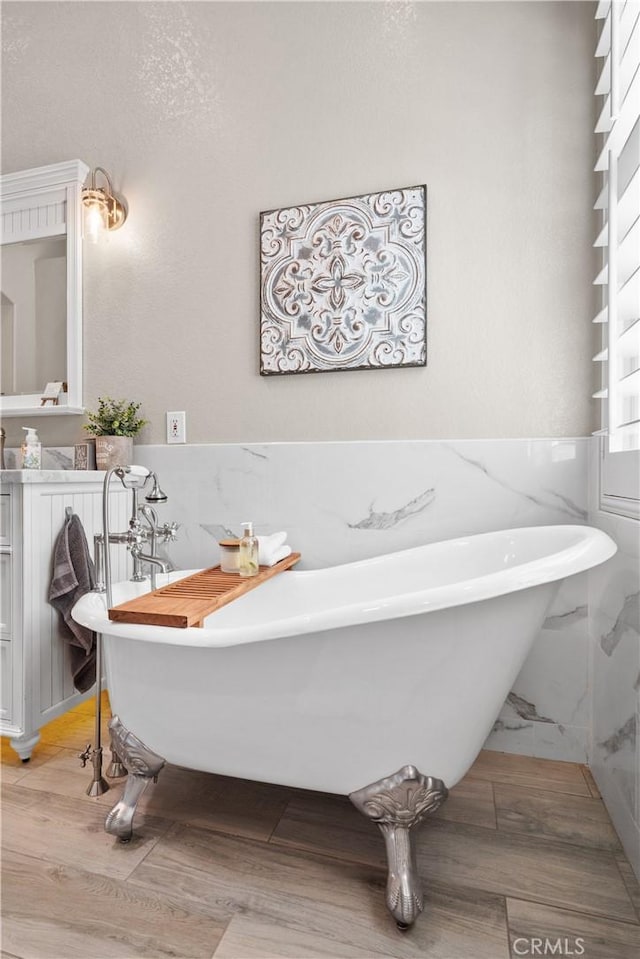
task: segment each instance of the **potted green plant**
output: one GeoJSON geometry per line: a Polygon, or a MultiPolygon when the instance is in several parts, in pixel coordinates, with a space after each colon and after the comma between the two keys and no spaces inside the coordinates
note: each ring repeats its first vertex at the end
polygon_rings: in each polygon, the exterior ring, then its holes
{"type": "Polygon", "coordinates": [[[96,465],[99,470],[107,470],[119,465],[131,464],[133,452],[133,439],[148,422],[138,414],[141,404],[126,400],[115,400],[109,397],[99,397],[97,411],[88,413],[88,421],[83,428],[96,438],[96,465]]]}

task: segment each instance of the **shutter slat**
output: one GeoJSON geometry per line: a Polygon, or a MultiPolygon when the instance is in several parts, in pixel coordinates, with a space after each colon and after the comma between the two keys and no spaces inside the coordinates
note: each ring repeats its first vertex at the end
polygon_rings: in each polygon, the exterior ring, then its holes
{"type": "Polygon", "coordinates": [[[640,390],[640,368],[636,368],[630,373],[620,378],[618,382],[618,388],[623,396],[632,396],[637,395],[640,390]]]}
{"type": "Polygon", "coordinates": [[[620,84],[620,98],[623,103],[634,76],[640,64],[640,27],[637,22],[634,25],[633,32],[624,50],[620,64],[619,70],[620,84]]]}
{"type": "Polygon", "coordinates": [[[619,287],[622,287],[633,274],[637,268],[640,257],[640,219],[636,219],[635,223],[628,231],[619,245],[617,255],[618,259],[617,270],[619,287]]]}
{"type": "Polygon", "coordinates": [[[617,207],[618,215],[618,240],[622,239],[628,232],[640,214],[640,169],[636,169],[624,192],[618,201],[617,207]]]}
{"type": "Polygon", "coordinates": [[[635,28],[637,27],[640,16],[640,3],[636,2],[627,2],[624,7],[620,15],[619,23],[620,41],[620,47],[623,52],[627,46],[635,28]]]}
{"type": "Polygon", "coordinates": [[[604,24],[596,47],[595,56],[596,58],[605,57],[608,55],[611,44],[611,10],[609,10],[606,16],[604,24]]]}
{"type": "Polygon", "coordinates": [[[640,268],[636,268],[634,273],[618,291],[616,304],[619,327],[624,329],[632,322],[637,319],[639,314],[640,294],[640,268]]]}
{"type": "Polygon", "coordinates": [[[608,246],[608,223],[606,220],[594,243],[594,248],[600,248],[608,246]]]}
{"type": "Polygon", "coordinates": [[[597,210],[603,210],[603,211],[608,209],[608,191],[606,183],[600,191],[592,209],[597,210]]]}
{"type": "Polygon", "coordinates": [[[611,114],[611,98],[608,94],[604,103],[597,122],[594,132],[597,134],[606,134],[610,132],[613,122],[611,114]]]}
{"type": "Polygon", "coordinates": [[[638,427],[640,427],[640,418],[634,418],[634,419],[618,424],[618,429],[623,431],[628,430],[638,430],[638,427]]]}
{"type": "Polygon", "coordinates": [[[610,83],[611,79],[610,68],[610,54],[608,54],[604,63],[594,91],[596,96],[605,96],[610,93],[610,83]]]}
{"type": "Polygon", "coordinates": [[[608,281],[608,267],[606,264],[601,270],[593,281],[593,285],[599,286],[606,285],[608,281]]]}
{"type": "Polygon", "coordinates": [[[640,318],[634,320],[621,330],[618,337],[618,342],[623,350],[633,350],[633,343],[636,347],[635,352],[640,353],[640,318]]]}
{"type": "MultiPolygon", "coordinates": [[[[608,168],[608,155],[610,151],[618,157],[637,121],[637,116],[630,108],[621,112],[620,117],[613,126],[602,149],[594,168],[595,172],[605,172],[608,168]]],[[[632,82],[626,95],[624,104],[630,99],[631,104],[637,104],[640,100],[640,70],[636,70],[632,82]]]]}

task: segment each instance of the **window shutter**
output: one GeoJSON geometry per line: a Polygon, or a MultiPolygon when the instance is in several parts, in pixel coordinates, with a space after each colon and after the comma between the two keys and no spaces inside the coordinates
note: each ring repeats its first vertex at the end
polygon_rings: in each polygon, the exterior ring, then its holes
{"type": "Polygon", "coordinates": [[[601,267],[593,283],[601,289],[601,303],[593,322],[603,330],[601,350],[592,359],[603,366],[602,387],[593,395],[604,402],[602,433],[607,434],[610,452],[640,449],[640,1],[632,0],[600,0],[595,15],[602,23],[595,56],[602,64],[595,92],[600,102],[596,131],[601,141],[595,170],[602,175],[602,186],[594,208],[602,213],[602,222],[594,244],[602,253],[601,267]]]}

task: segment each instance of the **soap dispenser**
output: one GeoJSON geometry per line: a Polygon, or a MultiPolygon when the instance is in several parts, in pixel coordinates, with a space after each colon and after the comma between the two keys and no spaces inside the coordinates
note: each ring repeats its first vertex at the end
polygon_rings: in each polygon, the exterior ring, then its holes
{"type": "Polygon", "coordinates": [[[253,524],[249,522],[242,523],[243,534],[239,544],[239,575],[242,577],[251,577],[257,575],[259,571],[258,554],[259,545],[258,540],[253,531],[253,524]]]}
{"type": "Polygon", "coordinates": [[[22,427],[26,434],[21,447],[22,459],[22,468],[26,470],[29,469],[41,469],[41,445],[35,428],[22,427]]]}

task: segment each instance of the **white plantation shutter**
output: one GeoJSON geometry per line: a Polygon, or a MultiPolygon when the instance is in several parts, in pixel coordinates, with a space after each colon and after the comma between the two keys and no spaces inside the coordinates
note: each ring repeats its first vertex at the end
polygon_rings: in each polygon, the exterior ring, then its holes
{"type": "Polygon", "coordinates": [[[594,282],[601,290],[601,303],[593,322],[602,328],[602,347],[593,360],[602,365],[602,386],[593,396],[603,401],[603,433],[607,435],[609,453],[640,450],[640,0],[601,0],[596,11],[596,19],[601,21],[601,30],[595,56],[600,60],[600,72],[595,92],[599,102],[596,132],[599,136],[599,152],[595,170],[602,175],[602,186],[594,208],[602,213],[602,222],[594,245],[602,251],[601,267],[594,282]]]}

